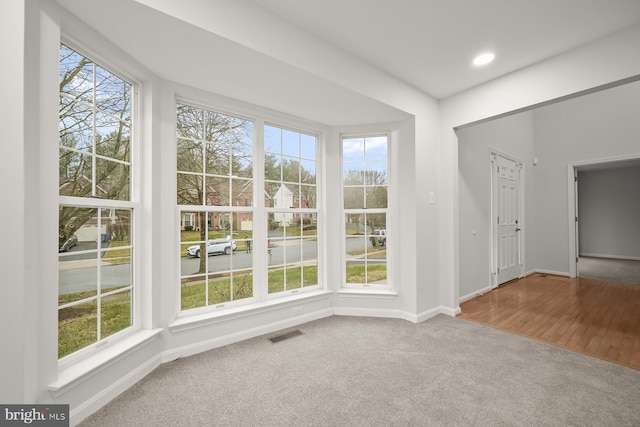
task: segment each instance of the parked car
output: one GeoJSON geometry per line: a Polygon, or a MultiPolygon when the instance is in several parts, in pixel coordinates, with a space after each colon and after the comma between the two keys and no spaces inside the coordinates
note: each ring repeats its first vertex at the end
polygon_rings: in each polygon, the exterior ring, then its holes
{"type": "MultiPolygon", "coordinates": [[[[231,236],[227,236],[227,238],[220,238],[207,241],[207,255],[220,254],[225,253],[223,254],[229,255],[237,249],[235,240],[231,240],[231,236]]],[[[194,245],[187,248],[187,255],[195,257],[200,257],[200,250],[201,246],[200,244],[194,245]]]]}
{"type": "Polygon", "coordinates": [[[59,252],[65,252],[69,250],[78,244],[78,239],[76,235],[72,234],[63,244],[59,249],[59,252]]]}
{"type": "Polygon", "coordinates": [[[386,244],[386,229],[375,229],[370,239],[372,246],[385,246],[386,244]]]}

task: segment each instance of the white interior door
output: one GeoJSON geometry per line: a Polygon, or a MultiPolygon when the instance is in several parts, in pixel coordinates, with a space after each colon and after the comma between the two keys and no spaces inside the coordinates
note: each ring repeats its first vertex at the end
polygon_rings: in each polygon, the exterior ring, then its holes
{"type": "Polygon", "coordinates": [[[497,166],[496,171],[496,202],[497,222],[496,237],[497,281],[498,285],[514,279],[520,277],[522,272],[520,241],[520,202],[519,198],[520,186],[520,176],[521,164],[507,158],[498,155],[496,159],[497,166]]]}

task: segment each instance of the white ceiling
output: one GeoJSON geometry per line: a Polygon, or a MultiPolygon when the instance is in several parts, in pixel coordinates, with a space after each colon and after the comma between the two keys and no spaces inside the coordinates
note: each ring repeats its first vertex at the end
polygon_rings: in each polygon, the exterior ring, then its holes
{"type": "Polygon", "coordinates": [[[332,50],[359,60],[436,98],[442,98],[514,71],[640,22],[640,0],[251,0],[63,0],[57,0],[60,4],[162,78],[179,83],[331,125],[357,124],[400,120],[407,117],[406,113],[363,95],[339,80],[331,78],[332,64],[317,74],[306,59],[315,53],[306,43],[317,39],[315,46],[329,46],[332,50]],[[478,70],[470,65],[474,54],[491,49],[497,56],[495,62],[478,70]],[[272,39],[288,41],[277,48],[272,39]],[[297,57],[289,61],[285,57],[288,52],[297,57]],[[267,31],[280,36],[269,39],[267,31]]]}
{"type": "Polygon", "coordinates": [[[305,0],[252,0],[256,3],[379,68],[437,98],[443,98],[587,43],[640,22],[640,1],[636,0],[330,0],[317,1],[305,0]],[[474,56],[485,51],[494,51],[497,59],[488,66],[479,69],[471,65],[474,56]]]}

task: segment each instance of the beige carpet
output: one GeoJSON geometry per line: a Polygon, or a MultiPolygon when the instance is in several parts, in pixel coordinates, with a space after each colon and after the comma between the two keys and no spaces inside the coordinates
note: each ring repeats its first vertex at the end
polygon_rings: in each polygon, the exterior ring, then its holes
{"type": "Polygon", "coordinates": [[[460,319],[441,315],[417,325],[403,320],[335,316],[301,325],[302,334],[274,344],[265,337],[259,337],[165,364],[106,406],[85,420],[84,426],[493,426],[640,426],[640,372],[460,319]]]}

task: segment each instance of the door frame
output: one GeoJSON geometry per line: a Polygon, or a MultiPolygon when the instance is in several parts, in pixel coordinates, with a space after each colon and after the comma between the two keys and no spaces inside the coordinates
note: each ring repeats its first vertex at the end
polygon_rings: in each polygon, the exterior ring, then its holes
{"type": "Polygon", "coordinates": [[[633,161],[640,160],[640,154],[630,155],[596,159],[587,161],[568,162],[567,175],[568,203],[568,220],[569,242],[569,275],[572,279],[577,276],[577,260],[579,255],[578,226],[579,217],[578,206],[576,177],[580,168],[599,165],[614,164],[618,162],[633,161]]]}
{"type": "Polygon", "coordinates": [[[518,242],[518,264],[520,267],[518,278],[524,277],[525,241],[526,232],[525,213],[525,201],[526,197],[525,190],[525,163],[516,157],[505,153],[499,150],[489,147],[489,162],[491,182],[491,187],[490,204],[491,208],[490,221],[490,289],[498,288],[498,248],[497,205],[497,187],[498,183],[497,178],[497,158],[499,156],[514,162],[518,165],[518,202],[517,206],[518,212],[518,225],[521,230],[518,242]]]}

